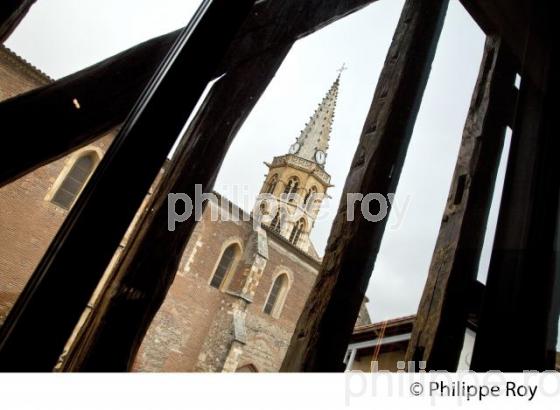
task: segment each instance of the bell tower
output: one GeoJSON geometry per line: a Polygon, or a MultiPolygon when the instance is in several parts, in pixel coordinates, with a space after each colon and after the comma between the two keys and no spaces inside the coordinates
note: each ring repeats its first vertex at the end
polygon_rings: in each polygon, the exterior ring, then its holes
{"type": "Polygon", "coordinates": [[[290,146],[288,154],[272,158],[272,163],[265,163],[269,170],[262,188],[259,203],[263,224],[301,249],[307,252],[310,246],[309,236],[319,212],[321,204],[330,186],[331,177],[325,170],[325,166],[339,88],[340,78],[340,73],[294,143],[290,146]]]}

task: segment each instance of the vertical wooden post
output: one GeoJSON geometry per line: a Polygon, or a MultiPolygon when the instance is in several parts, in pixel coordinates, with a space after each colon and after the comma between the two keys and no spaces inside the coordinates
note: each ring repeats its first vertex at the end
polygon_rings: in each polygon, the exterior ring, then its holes
{"type": "Polygon", "coordinates": [[[471,102],[452,183],[424,291],[420,303],[407,353],[407,361],[427,361],[427,369],[456,371],[464,339],[467,321],[468,291],[475,280],[486,230],[486,225],[491,203],[507,125],[515,106],[516,94],[514,83],[516,73],[514,60],[508,48],[499,37],[488,37],[486,44],[479,74],[471,102]]]}
{"type": "MultiPolygon", "coordinates": [[[[360,210],[360,202],[347,204],[348,193],[379,193],[385,195],[395,192],[411,135],[426,85],[448,5],[448,0],[408,0],[405,5],[392,42],[345,186],[341,203],[331,231],[322,267],[313,290],[298,323],[282,367],[282,371],[344,371],[343,358],[360,308],[382,239],[387,217],[380,222],[369,222],[360,210]],[[355,220],[349,220],[352,213],[355,220]]],[[[376,215],[377,210],[370,209],[376,215]]]]}
{"type": "Polygon", "coordinates": [[[554,43],[558,37],[558,26],[554,19],[555,14],[548,2],[534,2],[530,29],[527,34],[526,51],[523,66],[520,95],[494,245],[487,282],[485,301],[477,334],[471,367],[475,371],[499,370],[504,371],[543,370],[554,369],[560,289],[560,273],[558,244],[560,177],[560,162],[558,158],[560,143],[557,130],[558,54],[554,43]]]}

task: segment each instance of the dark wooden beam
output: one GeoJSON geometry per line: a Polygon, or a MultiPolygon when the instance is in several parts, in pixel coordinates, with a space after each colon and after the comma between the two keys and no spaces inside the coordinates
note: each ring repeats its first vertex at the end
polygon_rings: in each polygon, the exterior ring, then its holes
{"type": "MultiPolygon", "coordinates": [[[[49,162],[62,157],[73,150],[88,144],[108,131],[122,123],[160,62],[177,36],[178,31],[148,41],[90,67],[48,85],[0,103],[0,118],[5,136],[18,135],[10,140],[10,145],[0,152],[0,187],[49,162]],[[80,101],[81,110],[76,110],[73,101],[74,97],[80,101]]],[[[330,23],[339,19],[372,3],[377,0],[346,0],[326,3],[322,0],[270,0],[257,4],[216,71],[215,76],[219,76],[228,70],[270,49],[282,48],[330,23]]]]}
{"type": "Polygon", "coordinates": [[[0,4],[0,43],[3,43],[12,33],[28,12],[31,7],[37,0],[3,0],[0,4]]]}
{"type": "Polygon", "coordinates": [[[284,46],[315,32],[328,25],[379,0],[339,0],[335,1],[315,0],[307,0],[303,2],[299,0],[268,0],[258,3],[255,7],[252,17],[243,28],[242,33],[234,42],[226,59],[226,66],[233,66],[239,62],[260,54],[267,49],[284,46]]]}
{"type": "Polygon", "coordinates": [[[46,86],[31,91],[0,103],[0,121],[3,125],[2,139],[9,139],[10,148],[3,149],[0,153],[0,187],[49,162],[61,158],[76,149],[86,145],[122,123],[161,62],[181,31],[177,31],[145,42],[97,64],[46,86]],[[79,103],[79,109],[72,103],[75,98],[79,103]]]}
{"type": "Polygon", "coordinates": [[[152,320],[164,300],[176,274],[188,240],[197,222],[193,216],[177,226],[173,233],[167,229],[168,208],[167,195],[171,192],[187,193],[191,198],[195,198],[195,184],[201,184],[200,192],[211,192],[222,162],[237,132],[266,88],[289,51],[287,47],[279,50],[271,50],[241,65],[216,83],[207,97],[201,109],[191,124],[152,196],[153,200],[131,234],[130,239],[117,264],[98,304],[71,349],[64,367],[64,371],[127,371],[132,365],[137,351],[152,320]]]}
{"type": "Polygon", "coordinates": [[[536,1],[532,4],[531,25],[527,37],[519,101],[495,239],[487,282],[485,300],[475,346],[471,368],[476,371],[500,370],[520,372],[526,370],[542,371],[554,369],[560,289],[560,272],[558,244],[559,224],[560,164],[558,158],[560,143],[557,135],[558,57],[556,42],[559,33],[551,3],[536,1]],[[531,67],[539,67],[540,77],[527,74],[531,67]],[[549,33],[543,39],[542,32],[549,33]]]}
{"type": "MultiPolygon", "coordinates": [[[[448,4],[448,0],[408,0],[405,5],[383,68],[343,192],[341,203],[330,234],[322,267],[304,310],[299,320],[282,367],[282,371],[344,371],[343,359],[369,280],[381,242],[387,219],[377,222],[368,221],[360,210],[360,203],[350,205],[355,209],[347,209],[347,195],[351,193],[379,193],[385,195],[395,192],[416,118],[427,82],[448,4]],[[352,210],[355,216],[353,222],[347,219],[352,210]]],[[[372,202],[370,209],[373,214],[378,212],[372,202]]]]}
{"type": "Polygon", "coordinates": [[[516,70],[515,60],[502,40],[496,37],[488,37],[486,44],[479,74],[469,109],[452,183],[425,287],[420,303],[407,353],[406,361],[426,361],[428,370],[439,370],[456,371],[463,344],[469,310],[469,300],[471,296],[467,291],[476,279],[481,251],[483,246],[488,216],[492,201],[496,177],[501,157],[506,129],[510,114],[515,106],[516,96],[514,85],[516,70]]]}
{"type": "Polygon", "coordinates": [[[253,5],[253,0],[209,0],[203,2],[189,24],[182,32],[145,90],[119,134],[109,149],[72,209],[0,330],[0,371],[52,371],[65,345],[133,218],[164,163],[170,150],[201,95],[253,5]]]}

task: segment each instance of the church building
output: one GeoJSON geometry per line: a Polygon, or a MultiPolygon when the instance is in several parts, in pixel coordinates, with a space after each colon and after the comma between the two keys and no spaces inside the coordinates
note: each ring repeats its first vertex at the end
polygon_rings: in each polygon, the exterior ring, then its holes
{"type": "MultiPolygon", "coordinates": [[[[339,75],[288,152],[272,159],[258,199],[253,210],[242,210],[218,193],[211,194],[204,212],[187,245],[174,281],[165,301],[153,321],[136,358],[134,371],[231,371],[270,372],[279,370],[297,322],[316,279],[321,260],[310,238],[323,199],[331,185],[331,177],[325,169],[340,80],[339,75]]],[[[0,189],[0,323],[4,320],[62,222],[116,134],[115,130],[90,145],[47,165],[0,189]]],[[[0,50],[0,100],[49,83],[51,79],[3,46],[0,50]]],[[[358,323],[369,323],[364,306],[358,323]]],[[[95,297],[88,308],[95,309],[95,297]]],[[[126,236],[120,247],[126,247],[126,236]]],[[[60,364],[63,370],[65,357],[60,364]]]]}

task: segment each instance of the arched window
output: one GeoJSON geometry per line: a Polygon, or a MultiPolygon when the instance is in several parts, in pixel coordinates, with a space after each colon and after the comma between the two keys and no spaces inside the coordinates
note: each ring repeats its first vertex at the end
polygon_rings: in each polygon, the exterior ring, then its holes
{"type": "Polygon", "coordinates": [[[278,182],[278,178],[277,174],[276,174],[272,176],[269,182],[265,193],[271,194],[274,192],[278,182]]]}
{"type": "Polygon", "coordinates": [[[305,222],[303,218],[302,218],[295,224],[292,230],[289,240],[292,244],[297,245],[305,228],[305,222]]]}
{"type": "Polygon", "coordinates": [[[270,225],[270,228],[274,231],[279,233],[281,230],[281,218],[279,210],[273,219],[270,225]]]}
{"type": "Polygon", "coordinates": [[[318,190],[316,186],[312,186],[309,190],[305,198],[304,202],[307,207],[310,208],[313,202],[313,201],[316,197],[318,190]]]}
{"type": "Polygon", "coordinates": [[[248,364],[237,368],[236,372],[252,372],[257,373],[258,371],[256,367],[252,364],[248,364]]]}
{"type": "Polygon", "coordinates": [[[66,209],[70,209],[92,173],[97,162],[97,158],[96,154],[91,152],[81,156],[76,160],[53,196],[51,201],[55,204],[66,209]]]}
{"type": "Polygon", "coordinates": [[[288,183],[285,188],[284,193],[290,200],[291,201],[293,201],[293,196],[297,193],[299,186],[299,181],[297,177],[291,177],[288,182],[288,183]]]}
{"type": "Polygon", "coordinates": [[[228,275],[232,270],[233,265],[236,258],[240,252],[239,246],[236,244],[232,244],[225,249],[222,255],[211,280],[210,285],[215,288],[220,289],[228,275]]]}
{"type": "Polygon", "coordinates": [[[258,217],[262,219],[263,216],[267,215],[268,211],[267,203],[265,201],[261,201],[259,205],[258,217]]]}
{"type": "Polygon", "coordinates": [[[271,288],[266,302],[264,308],[264,313],[274,316],[274,317],[278,317],[280,313],[287,295],[289,280],[287,274],[283,273],[278,276],[275,280],[271,288]]]}

